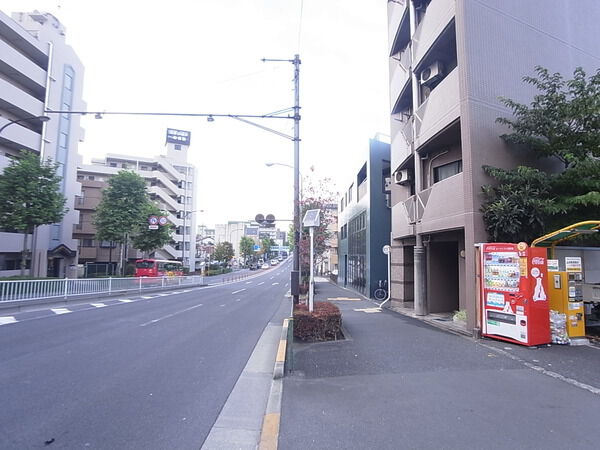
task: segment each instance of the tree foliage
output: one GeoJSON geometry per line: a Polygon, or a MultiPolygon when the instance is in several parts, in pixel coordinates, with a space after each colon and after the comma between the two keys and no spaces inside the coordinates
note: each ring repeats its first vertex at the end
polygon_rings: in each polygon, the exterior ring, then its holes
{"type": "Polygon", "coordinates": [[[56,174],[58,167],[58,163],[52,163],[50,159],[43,163],[35,153],[27,151],[22,151],[19,159],[13,159],[0,175],[0,228],[27,233],[31,233],[35,226],[60,222],[68,209],[65,206],[66,199],[59,190],[61,178],[56,174]]]}
{"type": "Polygon", "coordinates": [[[497,186],[483,186],[484,202],[482,206],[483,218],[491,240],[508,242],[529,241],[551,230],[584,220],[600,218],[600,133],[600,70],[588,78],[582,68],[575,69],[572,80],[564,80],[560,73],[550,74],[547,69],[537,66],[535,70],[537,76],[525,77],[524,82],[533,85],[539,92],[528,107],[505,97],[500,100],[513,111],[513,118],[497,118],[498,122],[507,125],[512,132],[500,136],[508,143],[532,152],[539,158],[555,158],[561,162],[564,169],[557,173],[546,173],[534,168],[524,167],[508,170],[484,167],[486,173],[497,180],[497,186]]]}
{"type": "Polygon", "coordinates": [[[157,206],[149,202],[146,207],[146,210],[137,225],[133,230],[132,245],[143,252],[149,253],[157,249],[161,248],[165,245],[173,242],[172,233],[173,235],[173,225],[169,223],[154,230],[149,229],[148,218],[150,216],[164,216],[168,213],[161,211],[157,206]]]}
{"type": "Polygon", "coordinates": [[[230,242],[225,241],[216,245],[214,250],[213,257],[216,261],[223,262],[227,262],[231,260],[235,255],[233,247],[230,242]]]}
{"type": "Polygon", "coordinates": [[[31,234],[36,226],[60,222],[67,211],[65,205],[66,199],[59,190],[61,178],[56,173],[59,166],[48,159],[45,163],[41,161],[37,154],[27,151],[21,151],[19,159],[13,159],[0,175],[0,228],[9,231],[17,231],[23,233],[23,248],[21,258],[21,275],[24,275],[28,251],[27,246],[27,234],[31,234]]]}
{"type": "Polygon", "coordinates": [[[246,259],[254,255],[255,254],[254,249],[254,242],[250,237],[246,236],[242,236],[240,240],[240,252],[242,256],[246,259]]]}
{"type": "Polygon", "coordinates": [[[108,187],[102,191],[102,198],[96,212],[94,221],[97,231],[97,239],[123,243],[128,235],[133,234],[139,227],[141,222],[147,219],[147,212],[150,206],[150,201],[146,191],[146,187],[144,179],[133,172],[121,171],[108,180],[108,187]]]}
{"type": "Polygon", "coordinates": [[[261,249],[264,256],[265,260],[269,258],[270,256],[272,247],[276,245],[275,241],[269,237],[265,237],[261,239],[261,249]]]}

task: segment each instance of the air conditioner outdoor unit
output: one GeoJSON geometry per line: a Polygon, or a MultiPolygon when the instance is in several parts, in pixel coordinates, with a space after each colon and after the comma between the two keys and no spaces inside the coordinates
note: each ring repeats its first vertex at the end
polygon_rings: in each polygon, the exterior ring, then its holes
{"type": "Polygon", "coordinates": [[[402,169],[395,172],[394,173],[394,182],[397,184],[402,185],[406,184],[410,182],[410,177],[408,169],[402,169]]]}
{"type": "Polygon", "coordinates": [[[426,84],[424,85],[430,84],[436,81],[443,76],[443,64],[439,61],[437,61],[432,64],[421,71],[420,78],[421,84],[426,84]]]}

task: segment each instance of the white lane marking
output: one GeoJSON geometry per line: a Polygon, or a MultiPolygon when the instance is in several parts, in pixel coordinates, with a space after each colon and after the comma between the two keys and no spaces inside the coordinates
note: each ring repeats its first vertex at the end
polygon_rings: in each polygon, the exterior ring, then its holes
{"type": "Polygon", "coordinates": [[[244,287],[243,289],[237,290],[231,293],[234,294],[245,291],[246,290],[244,287]]]}
{"type": "Polygon", "coordinates": [[[236,299],[236,303],[237,302],[241,301],[241,299],[236,299]]]}
{"type": "Polygon", "coordinates": [[[286,283],[284,287],[288,287],[288,283],[286,283]]]}
{"type": "Polygon", "coordinates": [[[174,316],[193,309],[203,306],[203,304],[200,304],[193,306],[177,312],[155,319],[140,325],[141,326],[145,326],[151,324],[153,324],[160,321],[174,316]]]}
{"type": "Polygon", "coordinates": [[[372,307],[374,308],[365,308],[359,309],[355,309],[353,310],[359,312],[372,313],[377,313],[381,312],[381,309],[377,307],[372,307]]]}
{"type": "Polygon", "coordinates": [[[11,323],[15,323],[18,321],[12,316],[3,316],[5,317],[0,317],[0,325],[3,325],[11,323]]]}
{"type": "Polygon", "coordinates": [[[225,307],[226,305],[225,304],[221,304],[220,307],[225,307]]]}
{"type": "Polygon", "coordinates": [[[531,369],[543,374],[554,378],[581,389],[586,390],[596,395],[600,395],[600,388],[595,387],[564,376],[555,372],[546,369],[542,367],[528,362],[504,350],[499,349],[490,345],[480,343],[478,344],[490,350],[503,355],[522,364],[531,369]]]}
{"type": "Polygon", "coordinates": [[[261,285],[265,283],[263,282],[261,282],[256,285],[261,285]]]}
{"type": "Polygon", "coordinates": [[[142,299],[150,299],[155,298],[154,296],[141,296],[142,299]]]}
{"type": "Polygon", "coordinates": [[[90,303],[90,305],[95,307],[98,308],[106,307],[107,305],[103,303],[90,303]]]}
{"type": "Polygon", "coordinates": [[[54,308],[56,309],[51,309],[52,312],[58,315],[63,314],[69,313],[73,312],[66,308],[54,308]]]}
{"type": "Polygon", "coordinates": [[[157,294],[157,295],[162,297],[170,295],[169,293],[161,293],[157,294]]]}
{"type": "Polygon", "coordinates": [[[273,276],[271,277],[269,278],[272,279],[275,277],[273,276]]]}
{"type": "Polygon", "coordinates": [[[133,300],[127,299],[120,299],[117,301],[124,303],[128,303],[133,302],[133,300]]]}
{"type": "Polygon", "coordinates": [[[253,281],[248,281],[244,284],[251,284],[252,282],[253,281]]]}
{"type": "Polygon", "coordinates": [[[279,282],[275,282],[271,284],[273,285],[271,286],[279,285],[279,282]]]}

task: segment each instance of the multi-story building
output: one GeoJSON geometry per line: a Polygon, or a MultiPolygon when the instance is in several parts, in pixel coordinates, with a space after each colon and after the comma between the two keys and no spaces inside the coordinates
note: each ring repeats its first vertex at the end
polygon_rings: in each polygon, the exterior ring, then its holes
{"type": "Polygon", "coordinates": [[[349,287],[370,297],[378,285],[378,281],[387,279],[387,258],[382,250],[384,245],[390,245],[390,212],[388,200],[388,194],[390,175],[390,144],[378,139],[370,139],[367,159],[354,175],[339,202],[338,223],[338,251],[339,255],[338,272],[338,284],[349,287]]]}
{"type": "Polygon", "coordinates": [[[317,273],[324,275],[331,274],[337,276],[338,270],[338,204],[335,203],[326,205],[326,214],[332,219],[327,228],[331,234],[325,243],[326,249],[320,261],[317,262],[317,273]]]}
{"type": "MultiPolygon", "coordinates": [[[[145,180],[150,197],[160,209],[167,212],[167,220],[175,226],[174,244],[168,244],[154,252],[154,257],[160,259],[175,259],[182,260],[185,267],[195,268],[196,246],[195,189],[196,171],[193,165],[187,163],[188,143],[167,142],[167,154],[151,158],[113,154],[109,154],[103,159],[95,159],[89,164],[80,164],[77,173],[77,178],[82,185],[81,195],[78,199],[77,206],[80,212],[80,221],[73,229],[73,236],[80,240],[80,263],[101,263],[114,262],[117,258],[113,251],[115,244],[94,239],[96,232],[93,222],[96,209],[101,198],[101,192],[110,177],[123,170],[133,171],[145,180]]],[[[129,260],[141,257],[141,253],[134,250],[128,250],[129,260]]]]}
{"type": "MultiPolygon", "coordinates": [[[[83,135],[78,115],[49,113],[48,111],[86,110],[82,95],[84,68],[74,51],[65,41],[65,28],[54,15],[35,11],[28,13],[21,12],[12,14],[12,18],[0,11],[0,128],[5,127],[0,134],[0,171],[7,167],[9,159],[17,155],[23,149],[38,153],[43,160],[50,159],[59,164],[58,175],[62,178],[60,189],[66,199],[67,212],[60,223],[37,227],[28,240],[32,257],[28,260],[29,274],[35,276],[76,277],[77,242],[72,236],[73,224],[77,223],[79,214],[74,205],[75,196],[79,193],[80,187],[76,180],[77,156],[77,146],[83,135]],[[45,116],[51,119],[43,124],[39,118],[45,116]]],[[[23,248],[23,239],[10,230],[0,230],[0,277],[18,274],[20,255],[23,248]]]]}
{"type": "Polygon", "coordinates": [[[506,127],[496,122],[497,117],[510,117],[510,112],[499,100],[500,95],[529,105],[535,92],[534,87],[523,82],[522,77],[534,74],[534,66],[540,65],[569,77],[577,66],[583,66],[590,74],[600,66],[600,49],[596,32],[600,9],[600,3],[594,0],[571,2],[559,0],[388,0],[391,126],[392,212],[392,272],[391,295],[393,305],[408,307],[414,305],[417,315],[466,309],[470,329],[476,326],[476,303],[475,244],[487,241],[481,210],[481,186],[492,183],[482,169],[483,164],[506,168],[535,162],[508,147],[499,136],[507,132],[506,127]]]}

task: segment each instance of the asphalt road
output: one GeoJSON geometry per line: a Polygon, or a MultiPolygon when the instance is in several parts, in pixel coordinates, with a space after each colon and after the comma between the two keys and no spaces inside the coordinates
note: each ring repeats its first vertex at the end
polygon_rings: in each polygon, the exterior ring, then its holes
{"type": "Polygon", "coordinates": [[[147,449],[196,449],[201,447],[266,326],[277,312],[289,287],[290,260],[270,269],[251,273],[249,278],[232,283],[114,298],[100,298],[76,305],[55,307],[48,305],[38,310],[12,314],[13,320],[0,320],[0,410],[0,449],[58,448],[147,449]]]}

